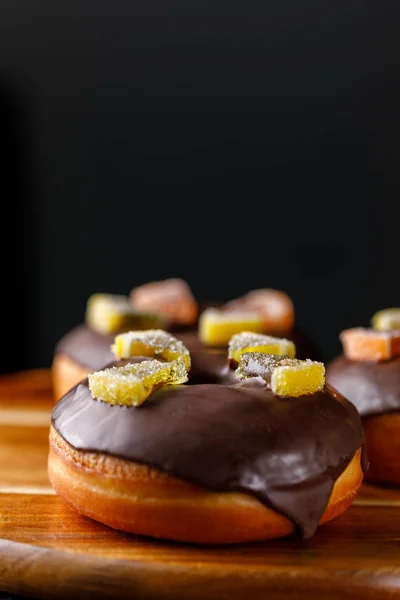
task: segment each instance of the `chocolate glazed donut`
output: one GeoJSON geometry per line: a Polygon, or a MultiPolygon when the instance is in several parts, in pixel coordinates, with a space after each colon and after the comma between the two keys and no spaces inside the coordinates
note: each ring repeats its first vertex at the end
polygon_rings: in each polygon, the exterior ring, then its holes
{"type": "Polygon", "coordinates": [[[80,512],[114,527],[141,534],[200,543],[242,542],[286,535],[296,528],[304,538],[311,536],[319,524],[340,514],[351,504],[362,480],[365,463],[363,427],[354,406],[329,387],[320,392],[297,398],[278,398],[257,378],[235,385],[212,384],[171,386],[157,389],[140,408],[115,406],[93,399],[85,381],[73,389],[53,408],[49,468],[49,476],[55,490],[80,512]]]}
{"type": "Polygon", "coordinates": [[[400,356],[386,361],[377,362],[365,361],[354,361],[342,356],[334,360],[327,368],[327,381],[350,401],[355,405],[363,420],[370,464],[368,479],[400,486],[400,356]]]}

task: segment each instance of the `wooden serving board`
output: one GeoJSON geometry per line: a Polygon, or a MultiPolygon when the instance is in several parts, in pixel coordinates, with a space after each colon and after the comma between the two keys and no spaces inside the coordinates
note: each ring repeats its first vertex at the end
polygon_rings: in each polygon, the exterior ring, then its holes
{"type": "Polygon", "coordinates": [[[365,486],[353,507],[337,520],[320,528],[312,539],[305,542],[294,538],[237,546],[203,547],[155,541],[122,533],[80,516],[66,506],[53,492],[47,480],[46,468],[49,418],[52,405],[50,372],[42,370],[0,378],[0,590],[46,598],[127,598],[165,600],[202,599],[290,600],[310,599],[324,596],[324,600],[400,598],[400,491],[365,486]]]}

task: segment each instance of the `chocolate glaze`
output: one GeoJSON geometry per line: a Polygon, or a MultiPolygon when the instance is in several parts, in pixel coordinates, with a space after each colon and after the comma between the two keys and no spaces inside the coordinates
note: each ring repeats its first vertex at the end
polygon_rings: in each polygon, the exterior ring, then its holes
{"type": "Polygon", "coordinates": [[[341,355],[329,364],[327,370],[327,381],[350,401],[355,405],[362,417],[366,417],[400,410],[400,357],[387,361],[378,362],[362,361],[352,361],[341,355]]]}
{"type": "Polygon", "coordinates": [[[328,387],[322,392],[298,398],[278,398],[257,378],[232,386],[214,384],[171,386],[158,389],[140,408],[110,405],[93,399],[85,381],[72,389],[53,409],[52,425],[71,446],[83,451],[97,451],[152,466],[181,479],[215,491],[241,491],[257,497],[261,502],[288,517],[296,524],[304,537],[312,536],[327,505],[335,481],[348,465],[355,452],[364,444],[363,430],[359,416],[353,405],[328,387]]]}

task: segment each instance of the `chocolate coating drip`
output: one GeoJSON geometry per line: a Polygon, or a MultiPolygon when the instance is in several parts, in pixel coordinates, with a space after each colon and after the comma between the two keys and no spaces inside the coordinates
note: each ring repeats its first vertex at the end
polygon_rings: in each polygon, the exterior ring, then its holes
{"type": "Polygon", "coordinates": [[[362,417],[366,417],[400,410],[400,357],[376,363],[368,361],[352,361],[343,356],[334,360],[327,368],[327,381],[350,401],[355,405],[362,417]]]}
{"type": "Polygon", "coordinates": [[[335,481],[346,468],[356,451],[364,442],[363,431],[359,415],[352,405],[331,389],[298,398],[278,398],[260,381],[254,379],[234,386],[220,385],[185,385],[160,388],[139,408],[114,406],[93,399],[85,382],[74,388],[53,408],[52,425],[71,446],[83,451],[97,451],[152,466],[181,479],[215,491],[241,491],[256,497],[267,506],[290,518],[298,527],[304,537],[312,536],[327,505],[335,481]]]}

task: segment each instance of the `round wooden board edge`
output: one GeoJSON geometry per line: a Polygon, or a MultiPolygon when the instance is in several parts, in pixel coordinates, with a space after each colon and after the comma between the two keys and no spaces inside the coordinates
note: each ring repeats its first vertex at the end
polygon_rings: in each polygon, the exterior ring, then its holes
{"type": "Polygon", "coordinates": [[[246,565],[241,569],[236,565],[205,565],[201,563],[185,564],[108,559],[67,552],[0,539],[0,589],[11,593],[32,595],[41,598],[70,599],[74,594],[83,599],[130,598],[152,600],[203,600],[207,598],[218,598],[264,600],[268,599],[283,600],[315,597],[324,594],[324,600],[351,599],[386,599],[400,596],[400,568],[363,569],[361,564],[359,570],[327,569],[318,570],[302,567],[294,568],[259,566],[253,567],[246,565]]]}

